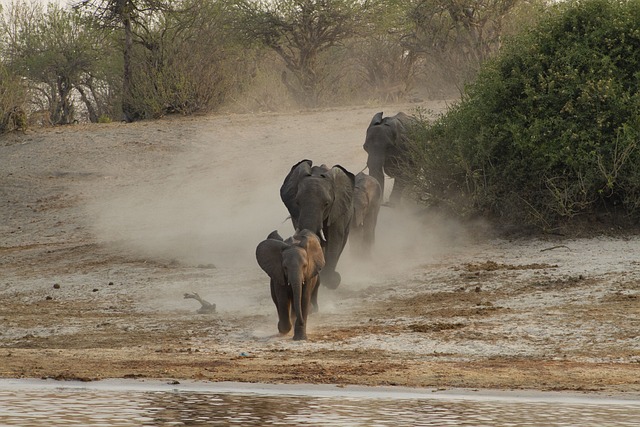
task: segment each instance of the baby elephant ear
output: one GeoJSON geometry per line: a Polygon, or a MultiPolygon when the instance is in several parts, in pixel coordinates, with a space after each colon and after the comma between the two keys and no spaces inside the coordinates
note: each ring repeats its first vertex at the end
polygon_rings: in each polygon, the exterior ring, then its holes
{"type": "Polygon", "coordinates": [[[318,237],[314,235],[314,236],[310,241],[307,251],[314,263],[315,267],[315,273],[319,274],[322,269],[324,268],[325,264],[325,259],[323,251],[318,237]]]}
{"type": "Polygon", "coordinates": [[[273,230],[267,237],[267,239],[272,239],[281,241],[285,241],[284,240],[279,234],[277,230],[273,230]]]}
{"type": "Polygon", "coordinates": [[[383,116],[383,112],[379,112],[373,116],[372,121],[371,121],[369,126],[371,126],[378,125],[382,123],[383,116]]]}
{"type": "Polygon", "coordinates": [[[323,251],[318,236],[312,232],[306,229],[300,231],[297,235],[300,240],[300,245],[305,248],[309,262],[313,264],[314,269],[313,276],[317,275],[325,265],[325,260],[323,251]]]}
{"type": "Polygon", "coordinates": [[[275,280],[284,280],[284,273],[282,265],[282,251],[290,246],[284,242],[273,239],[268,239],[259,243],[256,249],[256,259],[259,265],[266,274],[271,278],[275,280]]]}

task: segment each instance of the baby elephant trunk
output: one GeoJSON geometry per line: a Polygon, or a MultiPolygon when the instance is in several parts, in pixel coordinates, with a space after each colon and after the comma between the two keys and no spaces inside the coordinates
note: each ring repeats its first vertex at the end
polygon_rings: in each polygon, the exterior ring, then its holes
{"type": "Polygon", "coordinates": [[[290,282],[292,291],[293,307],[296,316],[293,340],[304,340],[307,338],[306,333],[305,316],[303,312],[303,287],[304,285],[302,277],[294,277],[290,282]]]}

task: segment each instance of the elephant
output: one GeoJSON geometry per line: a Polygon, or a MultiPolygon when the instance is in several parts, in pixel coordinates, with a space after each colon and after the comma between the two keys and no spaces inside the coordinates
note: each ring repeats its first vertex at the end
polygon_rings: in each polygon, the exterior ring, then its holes
{"type": "Polygon", "coordinates": [[[312,161],[305,159],[294,165],[286,177],[280,189],[281,198],[290,214],[295,230],[308,229],[320,237],[326,263],[320,277],[320,283],[331,289],[337,288],[341,281],[341,276],[336,270],[339,259],[348,239],[351,219],[353,214],[353,198],[355,183],[355,176],[340,165],[336,165],[329,169],[326,165],[314,166],[312,161]]]}
{"type": "Polygon", "coordinates": [[[314,299],[317,295],[317,290],[319,274],[325,264],[324,255],[318,237],[309,230],[303,229],[284,241],[277,232],[271,233],[268,238],[259,243],[256,249],[256,258],[259,265],[270,278],[270,286],[272,299],[276,306],[279,320],[278,327],[280,334],[287,334],[291,329],[291,316],[295,314],[295,324],[293,340],[307,340],[306,325],[311,303],[318,303],[314,299]]]}
{"type": "Polygon", "coordinates": [[[367,129],[365,142],[363,148],[368,154],[367,165],[370,175],[377,179],[384,195],[384,179],[385,173],[395,179],[393,188],[389,198],[389,205],[393,206],[400,202],[403,190],[408,185],[403,170],[403,165],[408,160],[407,139],[407,129],[415,119],[402,112],[392,116],[383,117],[383,111],[375,114],[367,129]]]}
{"type": "Polygon", "coordinates": [[[367,258],[370,256],[375,240],[375,232],[378,215],[382,201],[382,190],[380,185],[376,179],[371,176],[361,172],[355,176],[354,204],[354,213],[351,224],[350,244],[354,252],[358,255],[367,258]]]}

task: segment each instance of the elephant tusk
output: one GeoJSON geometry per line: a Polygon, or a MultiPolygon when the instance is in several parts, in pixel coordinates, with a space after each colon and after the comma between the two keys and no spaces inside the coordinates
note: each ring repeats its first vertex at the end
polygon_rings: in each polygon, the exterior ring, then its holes
{"type": "Polygon", "coordinates": [[[319,237],[324,241],[326,242],[326,237],[325,237],[323,229],[320,229],[319,237]]]}

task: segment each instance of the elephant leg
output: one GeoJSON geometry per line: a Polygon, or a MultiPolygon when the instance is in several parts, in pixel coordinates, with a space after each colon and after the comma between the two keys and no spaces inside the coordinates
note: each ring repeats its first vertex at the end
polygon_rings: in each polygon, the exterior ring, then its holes
{"type": "Polygon", "coordinates": [[[352,227],[350,231],[349,246],[350,244],[351,252],[357,257],[362,257],[364,238],[364,230],[365,228],[361,226],[356,227],[352,227]]]}
{"type": "Polygon", "coordinates": [[[272,282],[271,286],[272,290],[272,296],[276,305],[279,320],[278,323],[278,329],[281,334],[286,334],[290,331],[292,326],[290,316],[291,297],[290,292],[287,286],[278,284],[272,282]]]}
{"type": "Polygon", "coordinates": [[[327,240],[325,252],[325,266],[320,274],[322,283],[327,287],[331,289],[336,289],[340,284],[341,280],[341,276],[336,270],[337,264],[348,239],[349,231],[349,225],[347,222],[343,229],[335,227],[331,228],[326,232],[327,240]]]}
{"type": "Polygon", "coordinates": [[[277,308],[278,305],[277,294],[276,295],[275,285],[273,280],[271,280],[270,283],[270,287],[272,299],[277,308]]]}
{"type": "Polygon", "coordinates": [[[318,299],[318,293],[320,282],[320,277],[316,276],[315,284],[312,291],[311,296],[311,302],[312,306],[311,313],[314,313],[319,312],[318,299]]]}
{"type": "Polygon", "coordinates": [[[364,258],[370,258],[375,239],[375,227],[372,227],[371,224],[365,223],[363,232],[362,245],[361,251],[364,258]]]}
{"type": "Polygon", "coordinates": [[[369,212],[364,221],[363,232],[363,251],[367,257],[371,255],[371,252],[375,243],[375,232],[377,224],[378,210],[373,210],[369,212]]]}
{"type": "Polygon", "coordinates": [[[399,206],[405,186],[405,184],[400,178],[395,178],[392,190],[389,199],[389,206],[399,206]]]}
{"type": "Polygon", "coordinates": [[[321,273],[322,277],[322,283],[330,289],[337,289],[341,282],[341,276],[338,272],[334,271],[327,271],[321,273]]]}

